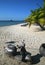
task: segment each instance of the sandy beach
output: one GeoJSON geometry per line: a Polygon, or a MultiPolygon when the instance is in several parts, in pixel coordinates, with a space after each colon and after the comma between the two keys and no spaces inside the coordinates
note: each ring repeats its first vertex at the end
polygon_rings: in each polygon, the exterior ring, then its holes
{"type": "MultiPolygon", "coordinates": [[[[45,65],[45,57],[40,57],[39,52],[39,48],[42,43],[45,43],[45,31],[41,31],[40,27],[35,25],[31,25],[30,29],[29,26],[20,26],[23,24],[17,24],[19,25],[14,25],[2,27],[0,27],[0,65],[17,65],[15,64],[20,65],[19,64],[21,65],[20,63],[18,64],[17,61],[15,59],[9,58],[6,56],[5,57],[4,50],[5,42],[11,41],[15,41],[16,43],[20,44],[22,40],[25,40],[26,50],[31,53],[31,55],[35,60],[34,59],[34,64],[32,65],[45,65]]],[[[28,64],[23,64],[23,65],[27,65],[28,64]]]]}

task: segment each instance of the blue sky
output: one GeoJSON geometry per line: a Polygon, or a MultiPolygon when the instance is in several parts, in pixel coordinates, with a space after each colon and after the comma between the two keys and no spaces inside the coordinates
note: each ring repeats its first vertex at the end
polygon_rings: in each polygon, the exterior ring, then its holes
{"type": "Polygon", "coordinates": [[[37,4],[38,2],[40,6],[41,4],[42,6],[43,0],[0,0],[0,20],[11,20],[9,19],[18,20],[22,20],[26,18],[26,16],[27,18],[30,13],[32,13],[29,11],[39,7],[37,4]]]}

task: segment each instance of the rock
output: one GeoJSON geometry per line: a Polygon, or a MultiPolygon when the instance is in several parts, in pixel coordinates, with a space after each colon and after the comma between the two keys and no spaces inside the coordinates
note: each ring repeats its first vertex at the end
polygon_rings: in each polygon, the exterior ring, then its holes
{"type": "Polygon", "coordinates": [[[22,46],[21,49],[20,53],[22,56],[22,61],[25,61],[26,53],[27,53],[25,47],[22,46]]]}
{"type": "Polygon", "coordinates": [[[20,52],[21,53],[26,51],[25,46],[24,40],[18,44],[17,47],[17,52],[20,52]]]}
{"type": "Polygon", "coordinates": [[[31,55],[29,54],[27,54],[25,58],[26,61],[31,61],[31,55]]]}
{"type": "Polygon", "coordinates": [[[10,42],[6,42],[6,44],[13,44],[17,42],[14,41],[8,41],[10,42]]]}
{"type": "Polygon", "coordinates": [[[25,47],[25,42],[24,41],[26,40],[21,40],[23,41],[19,42],[18,46],[17,44],[18,48],[25,47]]]}
{"type": "Polygon", "coordinates": [[[6,54],[13,56],[16,55],[17,49],[14,45],[10,44],[8,45],[4,48],[6,54]]]}
{"type": "Polygon", "coordinates": [[[39,51],[42,56],[45,56],[45,43],[44,43],[40,46],[39,51]]]}

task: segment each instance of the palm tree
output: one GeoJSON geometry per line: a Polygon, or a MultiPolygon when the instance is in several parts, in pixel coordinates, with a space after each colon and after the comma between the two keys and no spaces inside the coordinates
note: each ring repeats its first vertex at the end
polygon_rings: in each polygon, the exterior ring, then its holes
{"type": "Polygon", "coordinates": [[[31,15],[26,19],[27,23],[28,21],[30,26],[33,22],[33,25],[35,23],[39,25],[44,31],[45,29],[45,0],[43,0],[43,7],[37,8],[39,9],[31,10],[31,15]]]}

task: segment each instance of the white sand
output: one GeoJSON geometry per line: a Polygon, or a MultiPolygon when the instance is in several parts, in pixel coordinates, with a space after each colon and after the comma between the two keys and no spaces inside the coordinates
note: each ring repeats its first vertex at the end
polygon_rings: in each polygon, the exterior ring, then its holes
{"type": "MultiPolygon", "coordinates": [[[[16,41],[16,43],[19,43],[20,44],[22,40],[25,40],[26,47],[27,51],[31,52],[32,55],[35,55],[39,53],[39,48],[42,43],[45,43],[45,31],[41,31],[41,30],[39,26],[32,25],[30,28],[28,26],[21,26],[21,24],[18,24],[18,25],[11,25],[11,26],[0,27],[0,50],[3,50],[3,48],[5,44],[5,42],[8,42],[8,41],[16,41]]],[[[42,65],[45,65],[45,62],[44,61],[45,59],[43,61],[36,65],[41,65],[40,63],[42,63],[42,65]],[[42,63],[43,62],[43,63],[42,63]],[[44,63],[44,64],[43,64],[44,63]]],[[[3,51],[0,51],[0,52],[3,52],[3,51]]],[[[40,59],[42,60],[43,58],[40,59]]]]}

